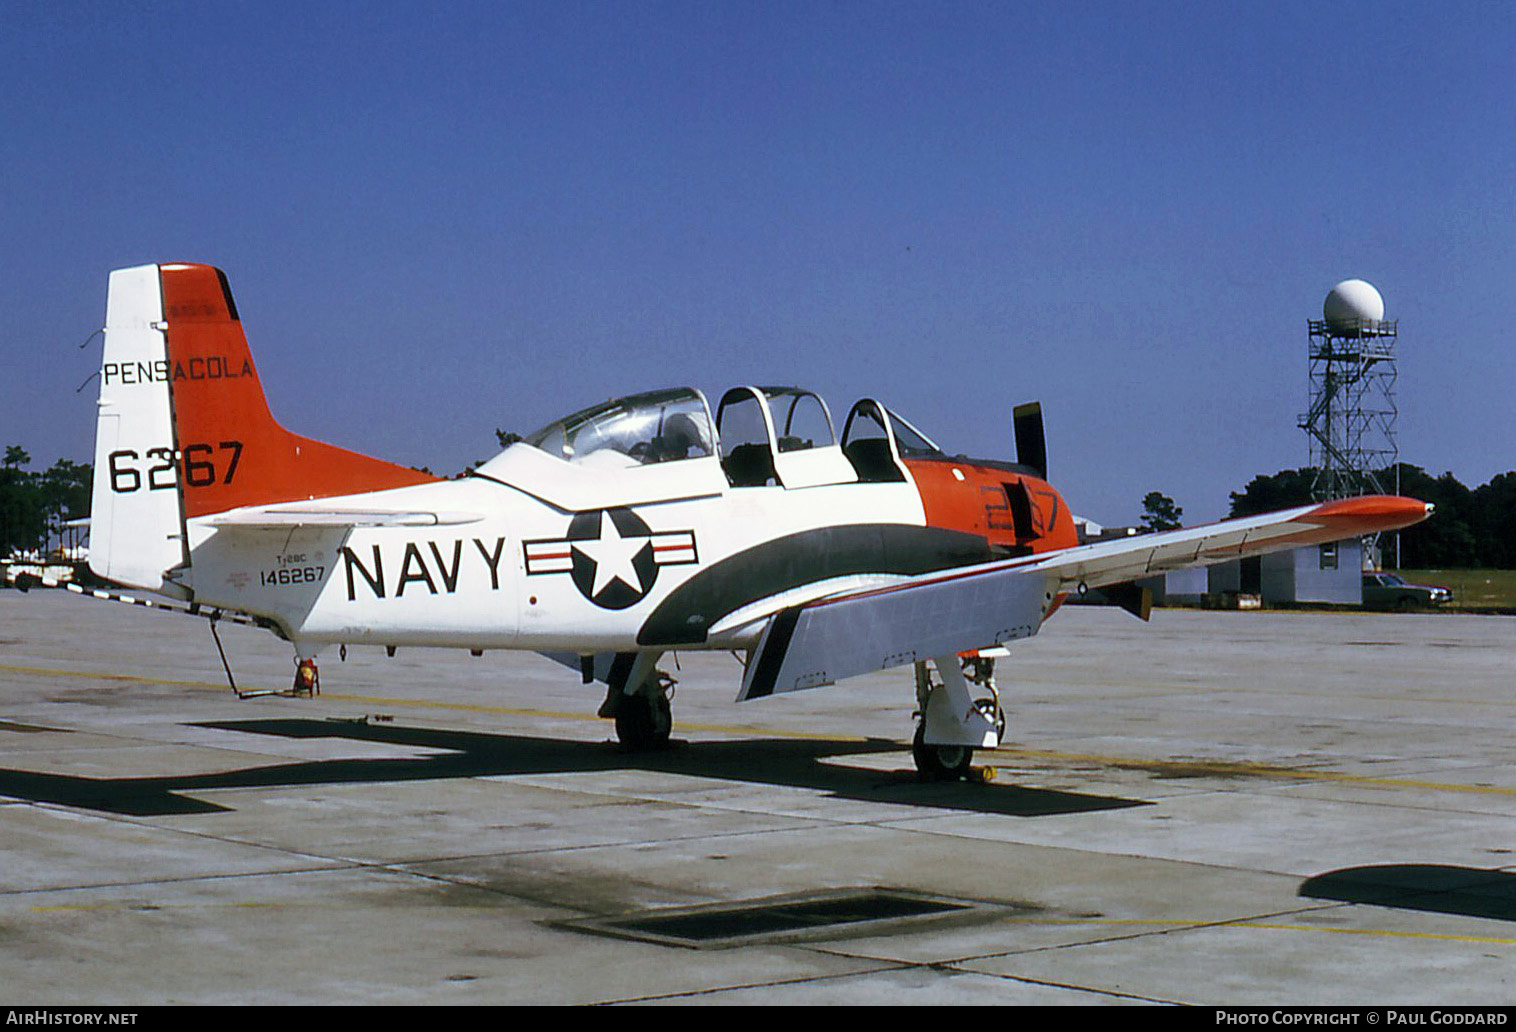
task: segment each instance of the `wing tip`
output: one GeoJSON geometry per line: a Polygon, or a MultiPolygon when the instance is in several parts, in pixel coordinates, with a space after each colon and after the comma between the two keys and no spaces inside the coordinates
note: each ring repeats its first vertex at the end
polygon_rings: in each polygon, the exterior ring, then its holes
{"type": "Polygon", "coordinates": [[[1432,515],[1434,508],[1432,504],[1408,497],[1384,495],[1367,495],[1324,502],[1309,515],[1312,522],[1363,528],[1367,531],[1385,531],[1399,529],[1419,523],[1432,515]]]}

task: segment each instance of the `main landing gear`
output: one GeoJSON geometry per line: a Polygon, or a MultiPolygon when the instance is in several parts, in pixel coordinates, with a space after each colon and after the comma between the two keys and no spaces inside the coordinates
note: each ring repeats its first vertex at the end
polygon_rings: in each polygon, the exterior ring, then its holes
{"type": "MultiPolygon", "coordinates": [[[[973,776],[972,760],[976,749],[997,748],[1005,735],[1006,721],[994,678],[994,660],[1008,655],[1004,649],[998,648],[936,658],[914,665],[919,718],[912,744],[913,760],[922,777],[933,780],[962,780],[973,776]]],[[[585,680],[605,680],[608,691],[597,715],[614,721],[618,741],[627,752],[646,752],[668,748],[672,727],[671,702],[675,678],[657,669],[661,653],[617,653],[606,667],[603,659],[586,659],[582,666],[585,680]]]]}
{"type": "Polygon", "coordinates": [[[668,675],[659,674],[660,683],[631,695],[623,695],[614,719],[618,740],[628,751],[640,752],[667,749],[672,728],[670,677],[667,685],[660,682],[668,675]]]}
{"type": "Polygon", "coordinates": [[[655,668],[660,653],[617,654],[607,678],[608,690],[598,716],[614,720],[618,740],[624,749],[631,752],[659,751],[668,747],[672,726],[671,703],[675,678],[655,668]]]}
{"type": "Polygon", "coordinates": [[[936,780],[959,780],[969,777],[975,748],[997,748],[1007,727],[993,677],[994,659],[1004,651],[996,649],[957,656],[941,657],[914,665],[919,719],[911,749],[918,772],[925,778],[936,780]],[[987,697],[974,698],[980,689],[989,693],[987,697]]]}

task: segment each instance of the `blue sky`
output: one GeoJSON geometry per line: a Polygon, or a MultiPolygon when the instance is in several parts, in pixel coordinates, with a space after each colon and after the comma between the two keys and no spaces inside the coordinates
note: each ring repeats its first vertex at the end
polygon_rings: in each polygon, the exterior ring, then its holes
{"type": "Polygon", "coordinates": [[[1217,518],[1253,474],[1306,465],[1307,328],[1333,283],[1356,276],[1376,284],[1397,319],[1401,458],[1474,486],[1516,466],[1511,327],[1516,326],[1516,11],[1512,3],[634,3],[61,3],[0,6],[0,444],[22,444],[38,465],[91,458],[94,346],[77,347],[102,322],[108,270],[158,260],[206,261],[227,270],[276,416],[298,433],[446,473],[493,454],[495,427],[523,432],[605,397],[687,382],[712,397],[735,383],[797,383],[819,391],[839,421],[858,396],[884,399],[953,451],[1008,456],[1012,406],[1036,398],[1045,404],[1052,477],[1075,509],[1103,523],[1135,522],[1150,489],[1174,496],[1192,523],[1217,518]]]}

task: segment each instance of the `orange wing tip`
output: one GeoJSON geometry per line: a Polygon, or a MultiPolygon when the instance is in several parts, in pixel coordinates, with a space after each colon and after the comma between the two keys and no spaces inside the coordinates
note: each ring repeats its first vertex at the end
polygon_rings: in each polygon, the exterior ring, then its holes
{"type": "Polygon", "coordinates": [[[1423,521],[1432,514],[1433,506],[1417,499],[1395,496],[1371,495],[1325,502],[1307,516],[1310,521],[1359,532],[1372,532],[1399,529],[1423,521]]]}

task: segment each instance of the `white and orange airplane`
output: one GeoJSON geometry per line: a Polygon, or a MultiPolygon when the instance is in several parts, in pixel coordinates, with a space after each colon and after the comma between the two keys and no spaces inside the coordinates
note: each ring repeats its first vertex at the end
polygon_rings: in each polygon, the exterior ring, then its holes
{"type": "Polygon", "coordinates": [[[919,768],[934,776],[962,776],[975,749],[997,747],[1005,727],[990,670],[1006,643],[1035,634],[1068,593],[1105,588],[1145,618],[1146,601],[1132,581],[1166,571],[1394,529],[1425,519],[1429,506],[1403,497],[1364,497],[1112,542],[1079,545],[1072,512],[1047,481],[1040,407],[1015,410],[1016,463],[950,457],[887,406],[865,398],[849,410],[840,437],[822,399],[800,388],[733,387],[712,411],[700,390],[678,387],[596,405],[546,426],[461,478],[445,480],[293,435],[270,415],[225,275],[210,265],[153,264],[112,272],[109,284],[92,500],[90,566],[103,579],[182,601],[201,615],[242,614],[294,645],[298,687],[313,685],[318,650],[345,644],[533,650],[608,685],[601,711],[629,748],[658,747],[670,736],[669,677],[656,666],[670,650],[720,649],[746,656],[739,701],[808,688],[887,668],[914,666],[919,714],[914,750],[919,768]]]}

